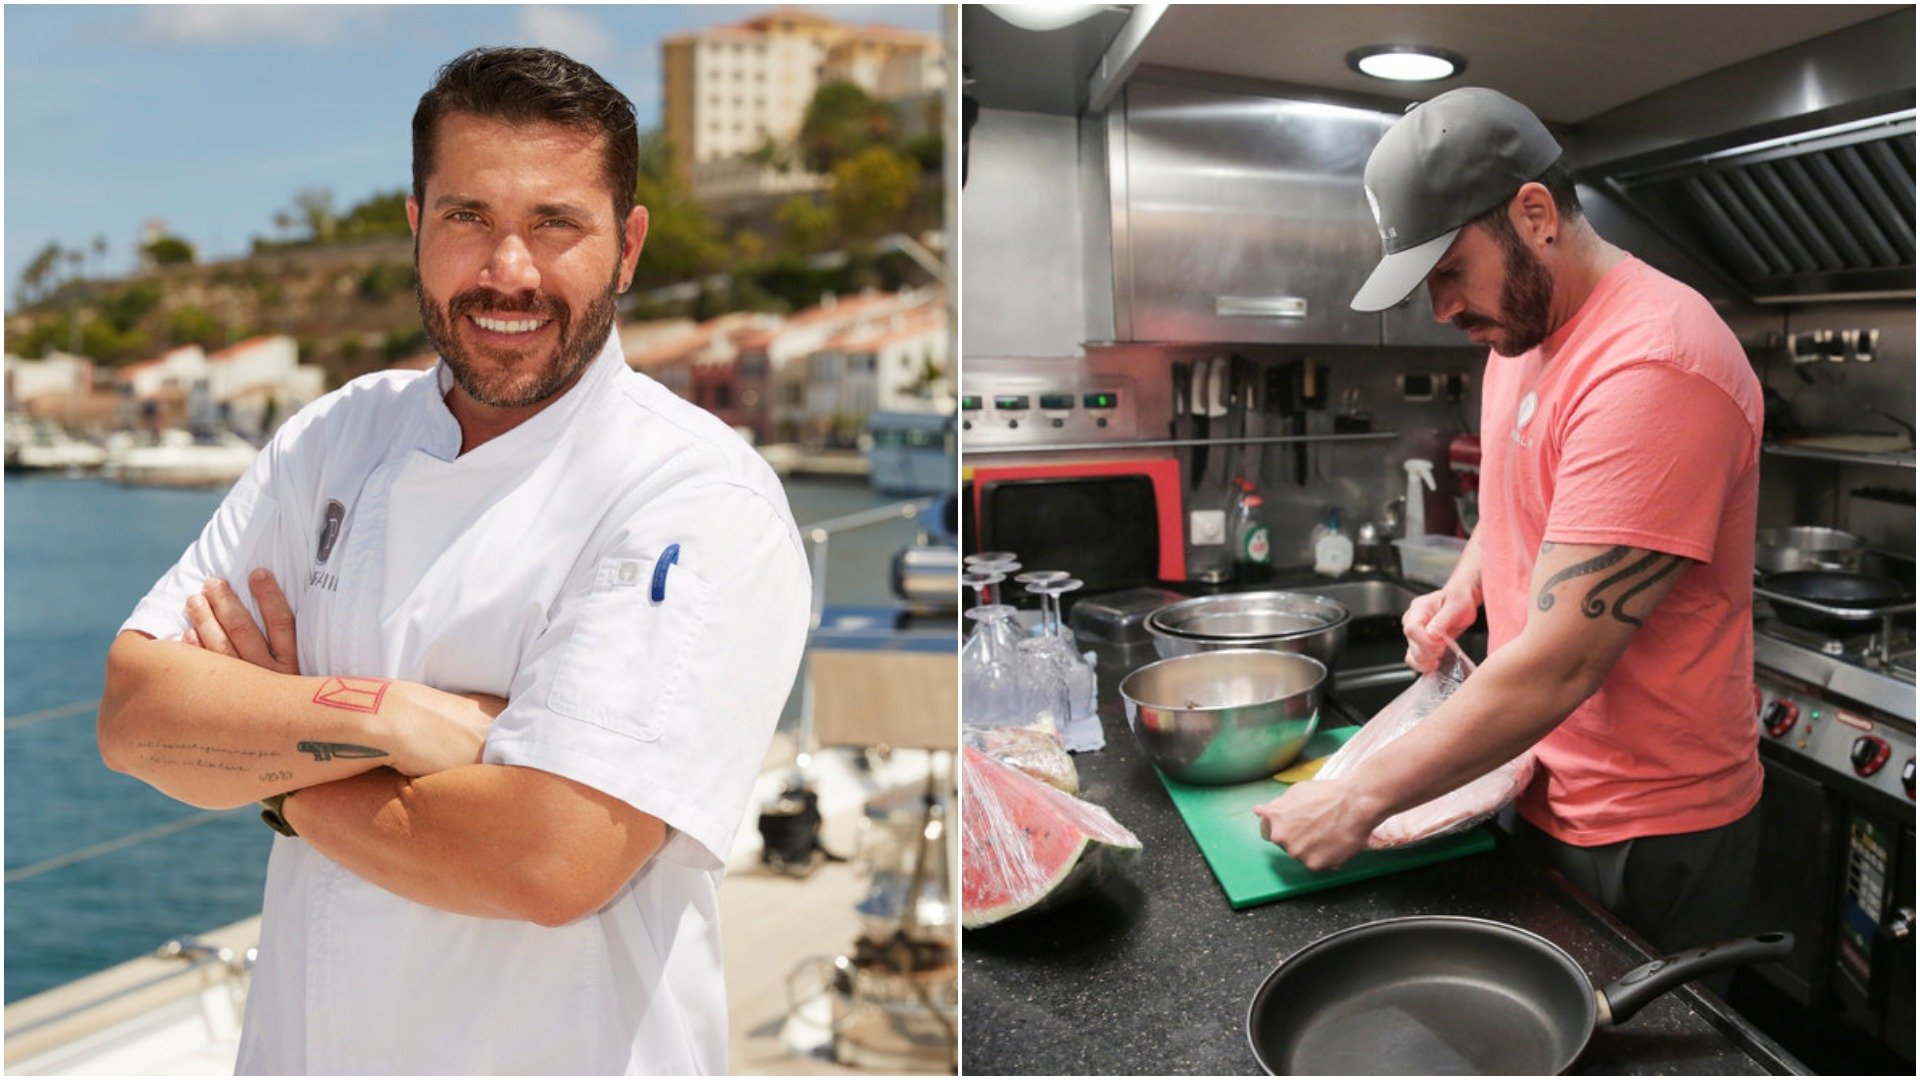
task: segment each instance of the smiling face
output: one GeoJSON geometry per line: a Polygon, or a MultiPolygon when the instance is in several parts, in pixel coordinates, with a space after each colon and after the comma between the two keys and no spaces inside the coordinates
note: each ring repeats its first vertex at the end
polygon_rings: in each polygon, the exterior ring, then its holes
{"type": "Polygon", "coordinates": [[[1485,345],[1501,356],[1516,356],[1538,346],[1551,332],[1552,277],[1546,267],[1511,227],[1503,230],[1477,222],[1464,228],[1426,279],[1435,318],[1464,330],[1475,343],[1485,345]]]}
{"type": "Polygon", "coordinates": [[[458,394],[487,409],[533,411],[571,387],[605,342],[614,318],[614,294],[628,285],[645,235],[646,211],[636,206],[625,222],[618,221],[604,175],[604,137],[547,123],[514,124],[456,111],[440,119],[422,203],[408,200],[409,219],[414,228],[419,305],[429,341],[450,366],[458,394]]]}

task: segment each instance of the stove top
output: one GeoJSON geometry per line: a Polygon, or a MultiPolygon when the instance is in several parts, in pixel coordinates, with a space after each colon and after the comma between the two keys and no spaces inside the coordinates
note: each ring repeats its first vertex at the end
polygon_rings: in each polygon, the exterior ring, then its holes
{"type": "Polygon", "coordinates": [[[1768,637],[1833,658],[1838,662],[1890,675],[1912,685],[1914,681],[1915,638],[1913,625],[1894,625],[1890,636],[1874,631],[1843,635],[1833,635],[1792,626],[1771,618],[1756,626],[1756,635],[1768,637]]]}
{"type": "Polygon", "coordinates": [[[1783,624],[1778,619],[1767,619],[1755,625],[1754,656],[1757,667],[1785,674],[1822,689],[1840,699],[1877,709],[1911,729],[1915,719],[1915,643],[1912,623],[1896,626],[1890,639],[1883,641],[1879,633],[1832,637],[1783,624]]]}

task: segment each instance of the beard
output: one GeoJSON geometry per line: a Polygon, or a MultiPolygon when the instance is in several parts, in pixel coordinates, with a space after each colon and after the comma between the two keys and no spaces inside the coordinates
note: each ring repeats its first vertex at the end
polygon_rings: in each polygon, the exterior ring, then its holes
{"type": "Polygon", "coordinates": [[[484,288],[466,290],[441,307],[428,296],[420,280],[416,248],[416,296],[427,340],[447,363],[456,385],[477,403],[498,408],[521,408],[542,403],[562,392],[599,353],[614,322],[618,263],[604,291],[590,302],[578,318],[567,304],[548,293],[532,292],[509,297],[484,288]],[[458,321],[477,308],[499,314],[527,314],[551,319],[560,340],[544,361],[531,350],[485,348],[469,351],[457,335],[458,321]],[[492,363],[483,369],[472,352],[480,352],[492,363]]]}
{"type": "Polygon", "coordinates": [[[1463,313],[1450,321],[1459,329],[1491,328],[1498,332],[1488,346],[1501,357],[1514,357],[1537,347],[1550,333],[1550,309],[1552,297],[1552,278],[1545,266],[1527,247],[1503,215],[1492,230],[1503,251],[1505,278],[1502,288],[1500,317],[1496,319],[1463,313]]]}

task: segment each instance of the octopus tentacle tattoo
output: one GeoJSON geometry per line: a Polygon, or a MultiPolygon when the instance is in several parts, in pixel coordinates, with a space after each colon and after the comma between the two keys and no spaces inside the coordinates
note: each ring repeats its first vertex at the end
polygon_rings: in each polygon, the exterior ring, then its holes
{"type": "MultiPolygon", "coordinates": [[[[1642,626],[1642,620],[1625,612],[1628,603],[1680,568],[1685,561],[1682,557],[1656,552],[1644,552],[1630,564],[1608,575],[1586,590],[1580,601],[1581,613],[1591,620],[1610,614],[1615,620],[1636,627],[1642,626]],[[1607,593],[1622,585],[1628,586],[1610,599],[1607,593]]],[[[1557,602],[1553,590],[1563,583],[1609,570],[1635,554],[1636,549],[1621,544],[1595,556],[1558,571],[1540,588],[1535,604],[1540,612],[1551,611],[1557,602]]],[[[1550,552],[1554,545],[1546,543],[1541,546],[1542,555],[1550,552]]]]}
{"type": "Polygon", "coordinates": [[[1655,573],[1621,595],[1615,602],[1612,609],[1612,615],[1617,619],[1637,627],[1642,625],[1643,621],[1626,614],[1623,609],[1627,602],[1679,568],[1683,560],[1680,556],[1669,556],[1669,562],[1655,573]]]}
{"type": "Polygon", "coordinates": [[[1551,610],[1556,602],[1552,592],[1554,587],[1567,580],[1603,570],[1623,560],[1631,549],[1625,546],[1616,546],[1608,551],[1562,570],[1556,574],[1543,585],[1538,595],[1537,602],[1538,609],[1543,612],[1551,610]]]}

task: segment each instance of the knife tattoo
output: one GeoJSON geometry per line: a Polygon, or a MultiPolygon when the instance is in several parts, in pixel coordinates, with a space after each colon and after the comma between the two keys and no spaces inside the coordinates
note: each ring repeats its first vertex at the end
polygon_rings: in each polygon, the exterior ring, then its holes
{"type": "Polygon", "coordinates": [[[311,754],[316,761],[327,761],[336,758],[346,759],[386,757],[388,752],[378,749],[354,744],[312,741],[299,741],[296,748],[301,752],[311,754]]]}

